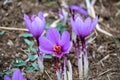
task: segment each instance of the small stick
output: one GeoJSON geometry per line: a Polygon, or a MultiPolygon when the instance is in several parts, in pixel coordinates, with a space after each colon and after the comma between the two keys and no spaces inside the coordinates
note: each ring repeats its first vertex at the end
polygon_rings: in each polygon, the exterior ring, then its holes
{"type": "Polygon", "coordinates": [[[49,78],[51,80],[53,80],[50,76],[46,70],[45,71],[45,72],[49,78]]]}
{"type": "Polygon", "coordinates": [[[108,69],[108,70],[103,72],[98,75],[99,76],[101,76],[108,72],[112,70],[113,69],[108,69]]]}
{"type": "Polygon", "coordinates": [[[23,28],[19,28],[7,27],[0,27],[0,31],[1,29],[6,30],[10,30],[23,31],[28,31],[28,29],[23,28]]]}
{"type": "MultiPolygon", "coordinates": [[[[9,30],[13,31],[11,30],[16,31],[23,31],[28,32],[29,30],[25,28],[19,28],[7,27],[0,27],[0,31],[1,29],[5,30],[9,30]]],[[[45,31],[41,34],[43,35],[47,32],[44,30],[45,31]]]]}
{"type": "Polygon", "coordinates": [[[108,80],[111,80],[108,74],[107,73],[108,80]]]}
{"type": "Polygon", "coordinates": [[[96,64],[98,64],[103,61],[109,58],[111,56],[109,54],[107,55],[103,58],[96,64]]]}

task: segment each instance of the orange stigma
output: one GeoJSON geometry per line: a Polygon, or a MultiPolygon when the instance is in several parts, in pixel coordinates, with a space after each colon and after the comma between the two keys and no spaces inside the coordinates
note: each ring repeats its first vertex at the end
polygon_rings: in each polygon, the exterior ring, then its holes
{"type": "Polygon", "coordinates": [[[55,43],[53,50],[55,53],[60,54],[61,52],[61,47],[56,45],[55,43]]]}

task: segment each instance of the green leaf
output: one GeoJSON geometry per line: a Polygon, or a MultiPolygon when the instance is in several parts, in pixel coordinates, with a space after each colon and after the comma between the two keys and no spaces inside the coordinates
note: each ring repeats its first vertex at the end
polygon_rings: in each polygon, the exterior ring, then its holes
{"type": "Polygon", "coordinates": [[[23,49],[21,50],[25,53],[30,53],[30,50],[28,49],[23,49]]]}
{"type": "Polygon", "coordinates": [[[58,31],[61,33],[65,31],[66,29],[64,24],[60,23],[58,23],[57,26],[58,31]]]}
{"type": "Polygon", "coordinates": [[[50,24],[46,24],[45,30],[46,29],[47,31],[50,27],[50,24]]]}
{"type": "Polygon", "coordinates": [[[37,53],[37,51],[34,47],[33,49],[34,41],[31,41],[27,39],[24,39],[25,42],[29,47],[30,52],[37,53]]]}
{"type": "Polygon", "coordinates": [[[3,76],[5,74],[2,72],[0,72],[0,76],[3,76]]]}
{"type": "Polygon", "coordinates": [[[30,47],[32,47],[34,45],[34,41],[31,41],[27,39],[24,39],[25,43],[30,47]]]}
{"type": "Polygon", "coordinates": [[[34,54],[33,56],[30,52],[29,54],[26,55],[28,55],[28,59],[32,61],[36,60],[37,56],[36,58],[34,54]]]}
{"type": "Polygon", "coordinates": [[[27,63],[20,58],[16,58],[16,61],[11,63],[13,64],[12,65],[16,67],[25,66],[26,64],[27,63]]]}
{"type": "Polygon", "coordinates": [[[39,65],[35,62],[33,64],[32,62],[32,66],[36,69],[34,70],[39,70],[39,65]]]}
{"type": "Polygon", "coordinates": [[[20,34],[19,37],[27,38],[28,37],[33,37],[33,35],[29,33],[22,33],[24,34],[20,34]]]}
{"type": "Polygon", "coordinates": [[[37,63],[35,62],[33,63],[32,64],[32,65],[26,68],[25,71],[26,72],[32,72],[36,70],[39,70],[39,67],[37,63]]]}
{"type": "Polygon", "coordinates": [[[53,57],[50,55],[44,55],[43,58],[46,59],[51,59],[53,57]]]}
{"type": "Polygon", "coordinates": [[[25,69],[25,72],[31,72],[35,71],[35,68],[32,66],[28,67],[25,69]]]}
{"type": "Polygon", "coordinates": [[[2,73],[5,75],[11,75],[13,72],[13,70],[8,70],[2,73]]]}
{"type": "Polygon", "coordinates": [[[0,35],[3,35],[5,32],[4,31],[0,31],[0,35]]]}
{"type": "Polygon", "coordinates": [[[30,47],[31,52],[36,53],[37,53],[37,49],[36,49],[32,47],[30,47]]]}

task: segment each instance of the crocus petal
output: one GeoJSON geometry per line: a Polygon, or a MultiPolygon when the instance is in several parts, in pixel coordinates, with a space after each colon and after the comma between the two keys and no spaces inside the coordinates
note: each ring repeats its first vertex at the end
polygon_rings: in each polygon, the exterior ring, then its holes
{"type": "Polygon", "coordinates": [[[29,31],[30,29],[32,20],[31,22],[30,18],[25,14],[24,15],[24,19],[26,26],[28,29],[29,31]]]}
{"type": "Polygon", "coordinates": [[[68,43],[70,40],[70,34],[66,31],[65,30],[62,34],[61,41],[60,39],[60,44],[58,45],[63,46],[65,46],[67,43],[68,45],[68,43]]]}
{"type": "Polygon", "coordinates": [[[63,53],[64,54],[69,53],[70,49],[71,51],[72,46],[72,42],[70,40],[67,45],[66,43],[66,45],[62,47],[63,53]]]}
{"type": "Polygon", "coordinates": [[[84,34],[83,30],[84,32],[84,24],[83,20],[79,14],[78,16],[75,20],[76,28],[78,31],[78,35],[80,36],[84,34]]]}
{"type": "Polygon", "coordinates": [[[96,17],[93,22],[92,24],[92,20],[90,25],[90,21],[86,23],[88,26],[89,27],[85,26],[87,27],[86,31],[87,29],[85,37],[89,35],[95,28],[98,21],[98,17],[96,17]]]}
{"type": "Polygon", "coordinates": [[[42,12],[40,12],[39,11],[38,16],[41,20],[45,20],[45,19],[42,12]]]}
{"type": "Polygon", "coordinates": [[[62,34],[61,40],[59,44],[62,48],[62,54],[61,55],[65,54],[69,52],[72,46],[72,42],[70,40],[70,34],[66,31],[65,30],[62,34]]]}
{"type": "Polygon", "coordinates": [[[24,19],[29,19],[28,15],[24,14],[24,19]]]}
{"type": "Polygon", "coordinates": [[[38,16],[37,18],[36,16],[35,21],[32,22],[32,25],[30,29],[30,32],[37,38],[41,35],[44,29],[45,25],[38,16]]]}
{"type": "Polygon", "coordinates": [[[11,78],[9,76],[5,75],[4,78],[4,80],[11,80],[11,78]]]}
{"type": "Polygon", "coordinates": [[[84,28],[83,33],[84,31],[83,36],[84,37],[85,37],[90,34],[91,30],[90,32],[91,25],[91,21],[92,22],[90,17],[88,17],[84,22],[84,28]]]}
{"type": "Polygon", "coordinates": [[[60,40],[60,35],[57,29],[53,28],[52,28],[48,29],[48,30],[46,34],[47,37],[52,43],[57,45],[60,40]]]}
{"type": "Polygon", "coordinates": [[[45,18],[42,12],[39,12],[38,15],[38,17],[42,20],[43,24],[46,24],[45,18]]]}
{"type": "Polygon", "coordinates": [[[24,19],[29,19],[29,16],[26,14],[24,14],[24,19]]]}
{"type": "Polygon", "coordinates": [[[95,28],[98,22],[98,16],[96,16],[96,17],[91,25],[91,27],[90,31],[93,31],[95,28]]]}
{"type": "Polygon", "coordinates": [[[34,21],[37,16],[36,15],[32,15],[31,20],[34,21]]]}
{"type": "Polygon", "coordinates": [[[25,79],[19,69],[18,69],[13,73],[12,80],[25,80],[25,79]]]}
{"type": "Polygon", "coordinates": [[[51,41],[44,37],[40,37],[39,40],[40,46],[39,47],[40,51],[46,54],[51,54],[53,51],[53,45],[54,45],[51,41]]]}
{"type": "Polygon", "coordinates": [[[78,35],[79,35],[79,32],[75,23],[75,21],[72,16],[70,19],[73,31],[78,35]]]}
{"type": "Polygon", "coordinates": [[[86,15],[88,15],[88,12],[79,6],[73,5],[72,5],[69,7],[70,9],[83,14],[86,15]]]}

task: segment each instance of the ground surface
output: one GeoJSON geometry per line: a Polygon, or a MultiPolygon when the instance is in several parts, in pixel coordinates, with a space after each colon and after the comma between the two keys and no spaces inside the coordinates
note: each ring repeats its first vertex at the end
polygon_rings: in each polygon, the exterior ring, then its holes
{"type": "MultiPolygon", "coordinates": [[[[112,39],[108,36],[103,34],[103,33],[98,32],[98,36],[96,38],[88,48],[89,59],[90,73],[91,80],[120,80],[120,68],[117,68],[116,65],[116,53],[115,44],[112,39]],[[103,59],[103,64],[98,62],[105,57],[106,55],[108,58],[104,60],[103,59]],[[95,52],[95,57],[92,57],[92,56],[95,52]]],[[[21,28],[25,28],[24,22],[23,19],[23,15],[24,13],[29,14],[29,15],[38,13],[39,11],[46,12],[50,12],[51,10],[51,8],[58,8],[55,1],[35,0],[12,0],[13,2],[8,3],[4,4],[4,1],[6,0],[1,0],[0,3],[0,27],[10,27],[21,28]]],[[[24,31],[4,30],[0,30],[1,31],[5,31],[5,34],[1,36],[0,37],[0,72],[2,72],[13,68],[13,66],[11,66],[11,62],[15,60],[16,57],[19,57],[25,60],[27,55],[21,50],[27,48],[27,46],[24,41],[22,37],[21,39],[18,35],[22,33],[24,33],[24,31]]],[[[101,19],[100,24],[101,28],[111,33],[117,41],[117,44],[119,52],[118,53],[120,52],[120,1],[118,0],[97,0],[95,7],[96,12],[100,17],[101,19]]],[[[25,75],[28,79],[29,80],[49,80],[48,76],[44,73],[43,74],[38,71],[34,71],[36,72],[29,73],[25,73],[25,75]]],[[[51,77],[54,80],[56,80],[56,76],[54,72],[52,72],[51,67],[54,66],[54,59],[50,59],[52,60],[45,60],[45,66],[47,66],[46,69],[48,73],[51,77]]],[[[76,62],[74,58],[74,53],[72,52],[71,51],[69,59],[72,61],[73,67],[73,76],[74,80],[78,80],[77,66],[75,62],[76,62]]],[[[76,0],[72,1],[67,0],[68,4],[79,4],[79,5],[84,3],[84,1],[76,0]]],[[[56,19],[53,17],[48,17],[47,20],[48,23],[50,23],[54,21],[56,19]]],[[[120,54],[119,56],[119,62],[120,60],[120,54]]],[[[23,68],[24,67],[20,68],[23,69],[23,68]]]]}

